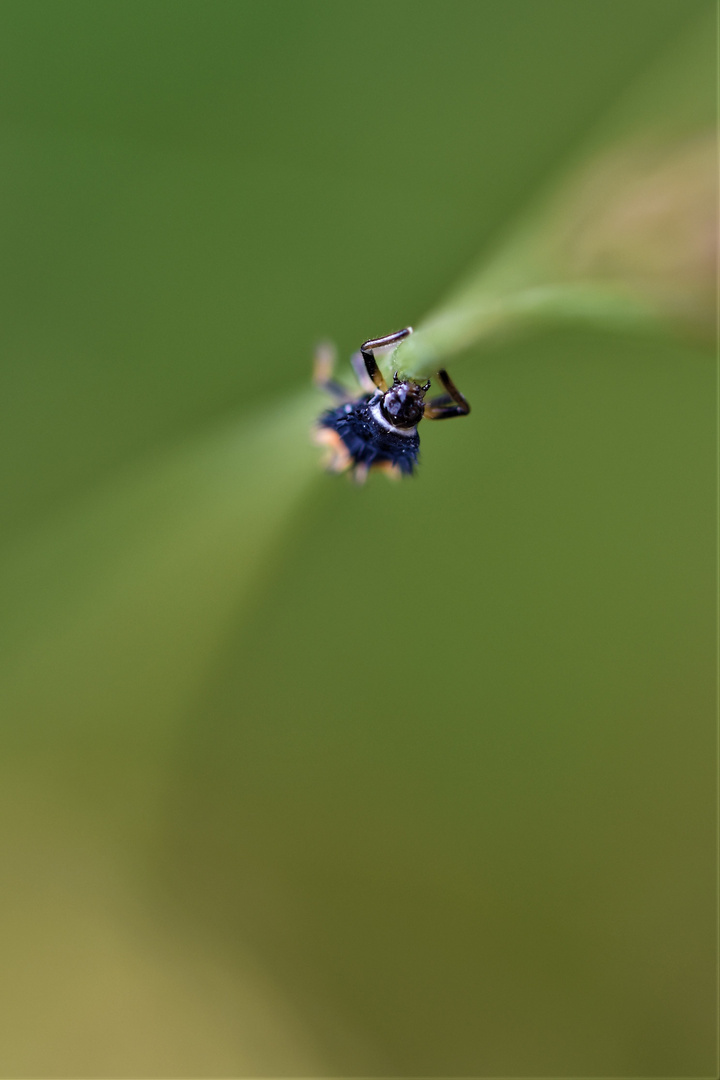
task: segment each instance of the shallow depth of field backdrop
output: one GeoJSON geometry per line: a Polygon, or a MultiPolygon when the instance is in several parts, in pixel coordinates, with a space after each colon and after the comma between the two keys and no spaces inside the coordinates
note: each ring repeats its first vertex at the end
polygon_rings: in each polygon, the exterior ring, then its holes
{"type": "Polygon", "coordinates": [[[707,1076],[715,1073],[714,800],[714,469],[713,228],[699,197],[713,187],[715,4],[702,0],[501,0],[334,3],[5,0],[0,9],[2,610],[0,805],[0,1076],[707,1076]],[[469,419],[423,427],[421,472],[398,486],[376,476],[363,488],[321,473],[307,431],[324,400],[307,385],[314,342],[334,338],[344,362],[363,339],[411,324],[422,328],[404,354],[420,371],[442,358],[474,407],[469,419]]]}

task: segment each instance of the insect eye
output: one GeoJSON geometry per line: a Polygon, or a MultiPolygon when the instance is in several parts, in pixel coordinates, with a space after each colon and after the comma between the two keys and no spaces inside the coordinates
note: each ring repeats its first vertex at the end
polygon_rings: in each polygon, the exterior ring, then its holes
{"type": "Polygon", "coordinates": [[[403,408],[407,394],[405,388],[401,386],[397,389],[394,389],[388,392],[384,398],[383,405],[386,412],[393,416],[397,416],[403,408]]]}

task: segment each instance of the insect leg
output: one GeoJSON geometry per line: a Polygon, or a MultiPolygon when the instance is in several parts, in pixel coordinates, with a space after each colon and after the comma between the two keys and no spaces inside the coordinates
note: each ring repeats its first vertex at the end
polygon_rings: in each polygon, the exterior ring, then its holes
{"type": "Polygon", "coordinates": [[[362,355],[359,351],[352,355],[351,362],[354,372],[359,383],[364,392],[372,394],[377,388],[369,376],[367,368],[362,355]]]}
{"type": "Polygon", "coordinates": [[[383,376],[377,365],[373,350],[378,348],[382,348],[400,341],[412,333],[412,327],[408,327],[377,339],[370,339],[361,345],[361,354],[368,375],[375,387],[385,394],[388,388],[383,376]]]}
{"type": "Polygon", "coordinates": [[[351,391],[332,377],[336,356],[335,346],[328,342],[323,342],[316,346],[313,362],[313,380],[316,386],[328,393],[340,403],[352,401],[354,396],[351,391]]]}
{"type": "Polygon", "coordinates": [[[431,399],[426,403],[423,415],[425,419],[443,419],[470,414],[470,404],[456,387],[445,370],[441,369],[437,374],[447,393],[431,399]]]}

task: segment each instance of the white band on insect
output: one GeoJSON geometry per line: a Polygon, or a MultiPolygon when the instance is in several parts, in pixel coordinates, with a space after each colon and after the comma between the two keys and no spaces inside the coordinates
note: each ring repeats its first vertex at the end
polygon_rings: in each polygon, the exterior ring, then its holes
{"type": "Polygon", "coordinates": [[[371,414],[378,424],[389,431],[404,437],[411,437],[416,434],[416,427],[408,428],[400,428],[388,422],[382,414],[379,401],[377,404],[370,404],[370,410],[371,414]]]}

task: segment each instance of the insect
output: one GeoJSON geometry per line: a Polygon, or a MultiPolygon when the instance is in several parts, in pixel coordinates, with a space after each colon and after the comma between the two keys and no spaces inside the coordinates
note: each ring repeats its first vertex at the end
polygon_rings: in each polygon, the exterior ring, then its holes
{"type": "Polygon", "coordinates": [[[377,364],[374,351],[401,341],[412,333],[412,326],[382,337],[365,341],[350,360],[364,393],[357,398],[344,386],[332,378],[335,356],[333,348],[324,344],[315,352],[314,383],[333,396],[338,404],[318,417],[314,440],[329,449],[327,467],[334,472],[350,471],[357,482],[364,482],[370,469],[382,470],[393,479],[412,474],[417,464],[420,444],[417,427],[422,418],[435,420],[467,415],[470,411],[470,405],[454,384],[445,370],[438,370],[437,376],[446,393],[425,401],[425,395],[431,385],[430,381],[422,383],[395,373],[392,386],[388,386],[377,364]]]}

